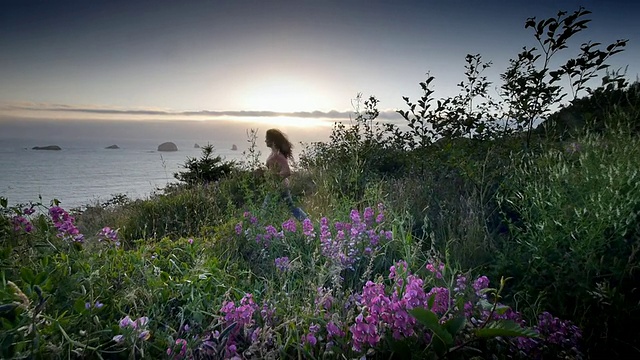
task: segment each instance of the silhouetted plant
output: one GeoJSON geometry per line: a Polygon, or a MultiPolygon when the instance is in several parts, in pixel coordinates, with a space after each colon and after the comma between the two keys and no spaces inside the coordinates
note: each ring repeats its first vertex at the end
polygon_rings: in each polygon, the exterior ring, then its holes
{"type": "Polygon", "coordinates": [[[213,156],[214,149],[213,145],[208,144],[202,147],[202,156],[199,158],[188,157],[184,165],[181,166],[187,170],[178,173],[174,173],[174,177],[179,180],[185,182],[189,185],[204,184],[217,181],[231,174],[236,166],[235,161],[224,161],[221,156],[213,156]]]}

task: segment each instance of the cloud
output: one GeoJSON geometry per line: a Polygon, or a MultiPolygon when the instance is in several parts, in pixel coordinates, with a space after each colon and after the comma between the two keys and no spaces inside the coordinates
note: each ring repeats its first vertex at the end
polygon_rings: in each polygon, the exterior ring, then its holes
{"type": "MultiPolygon", "coordinates": [[[[120,115],[124,116],[128,115],[167,116],[184,116],[213,117],[260,118],[285,117],[319,119],[326,119],[338,121],[347,121],[355,118],[356,114],[353,112],[332,110],[330,111],[314,111],[282,112],[251,110],[214,111],[210,110],[190,111],[173,111],[161,109],[124,109],[93,106],[78,106],[62,104],[52,104],[40,103],[23,102],[0,105],[0,111],[38,111],[61,112],[113,115],[120,115]]],[[[384,110],[379,113],[379,120],[397,120],[401,117],[393,110],[384,110]]]]}

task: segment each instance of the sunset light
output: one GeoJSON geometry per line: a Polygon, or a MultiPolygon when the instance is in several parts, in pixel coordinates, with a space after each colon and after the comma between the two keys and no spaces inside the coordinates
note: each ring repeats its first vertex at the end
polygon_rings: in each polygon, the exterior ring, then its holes
{"type": "Polygon", "coordinates": [[[305,83],[292,77],[283,76],[279,77],[272,77],[256,84],[249,86],[243,93],[241,102],[244,108],[253,109],[263,111],[285,112],[304,111],[312,111],[318,109],[323,96],[315,90],[312,83],[305,83]]]}

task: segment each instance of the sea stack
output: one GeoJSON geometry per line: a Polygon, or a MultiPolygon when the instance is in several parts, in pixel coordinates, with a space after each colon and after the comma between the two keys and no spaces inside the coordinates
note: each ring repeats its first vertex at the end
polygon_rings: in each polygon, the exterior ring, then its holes
{"type": "Polygon", "coordinates": [[[157,151],[167,152],[178,151],[178,149],[175,143],[171,142],[165,142],[161,144],[158,147],[157,151]]]}
{"type": "Polygon", "coordinates": [[[236,144],[233,144],[231,148],[231,150],[236,151],[238,149],[236,144]]]}
{"type": "Polygon", "coordinates": [[[108,146],[104,149],[119,149],[119,146],[115,144],[108,146]]]}
{"type": "Polygon", "coordinates": [[[57,145],[49,145],[47,146],[36,146],[31,149],[35,150],[61,150],[61,147],[57,145]]]}
{"type": "Polygon", "coordinates": [[[198,149],[199,147],[200,149],[200,145],[197,143],[195,143],[194,146],[194,148],[198,149]]]}

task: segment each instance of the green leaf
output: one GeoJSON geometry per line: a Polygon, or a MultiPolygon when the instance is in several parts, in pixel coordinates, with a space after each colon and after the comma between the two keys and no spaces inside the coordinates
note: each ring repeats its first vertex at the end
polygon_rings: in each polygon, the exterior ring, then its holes
{"type": "Polygon", "coordinates": [[[458,317],[456,317],[451,319],[447,321],[443,324],[444,328],[453,336],[455,336],[459,331],[463,329],[466,323],[466,317],[462,316],[458,317]]]}
{"type": "Polygon", "coordinates": [[[74,306],[73,307],[76,312],[81,313],[85,312],[86,310],[85,304],[86,304],[85,300],[83,298],[79,298],[74,302],[74,306]]]}
{"type": "Polygon", "coordinates": [[[481,329],[476,329],[476,336],[483,338],[492,338],[500,336],[523,337],[529,337],[536,338],[540,335],[533,330],[529,328],[524,328],[515,322],[511,320],[499,320],[490,324],[486,327],[481,329]]]}
{"type": "Polygon", "coordinates": [[[445,345],[449,346],[453,344],[453,338],[449,332],[442,327],[439,323],[439,319],[436,314],[429,310],[422,308],[415,308],[408,311],[416,320],[425,326],[429,329],[433,331],[434,335],[438,337],[445,345]]]}
{"type": "Polygon", "coordinates": [[[26,283],[29,284],[33,284],[35,279],[35,275],[32,269],[27,267],[22,267],[20,271],[21,275],[21,279],[26,283]]]}

